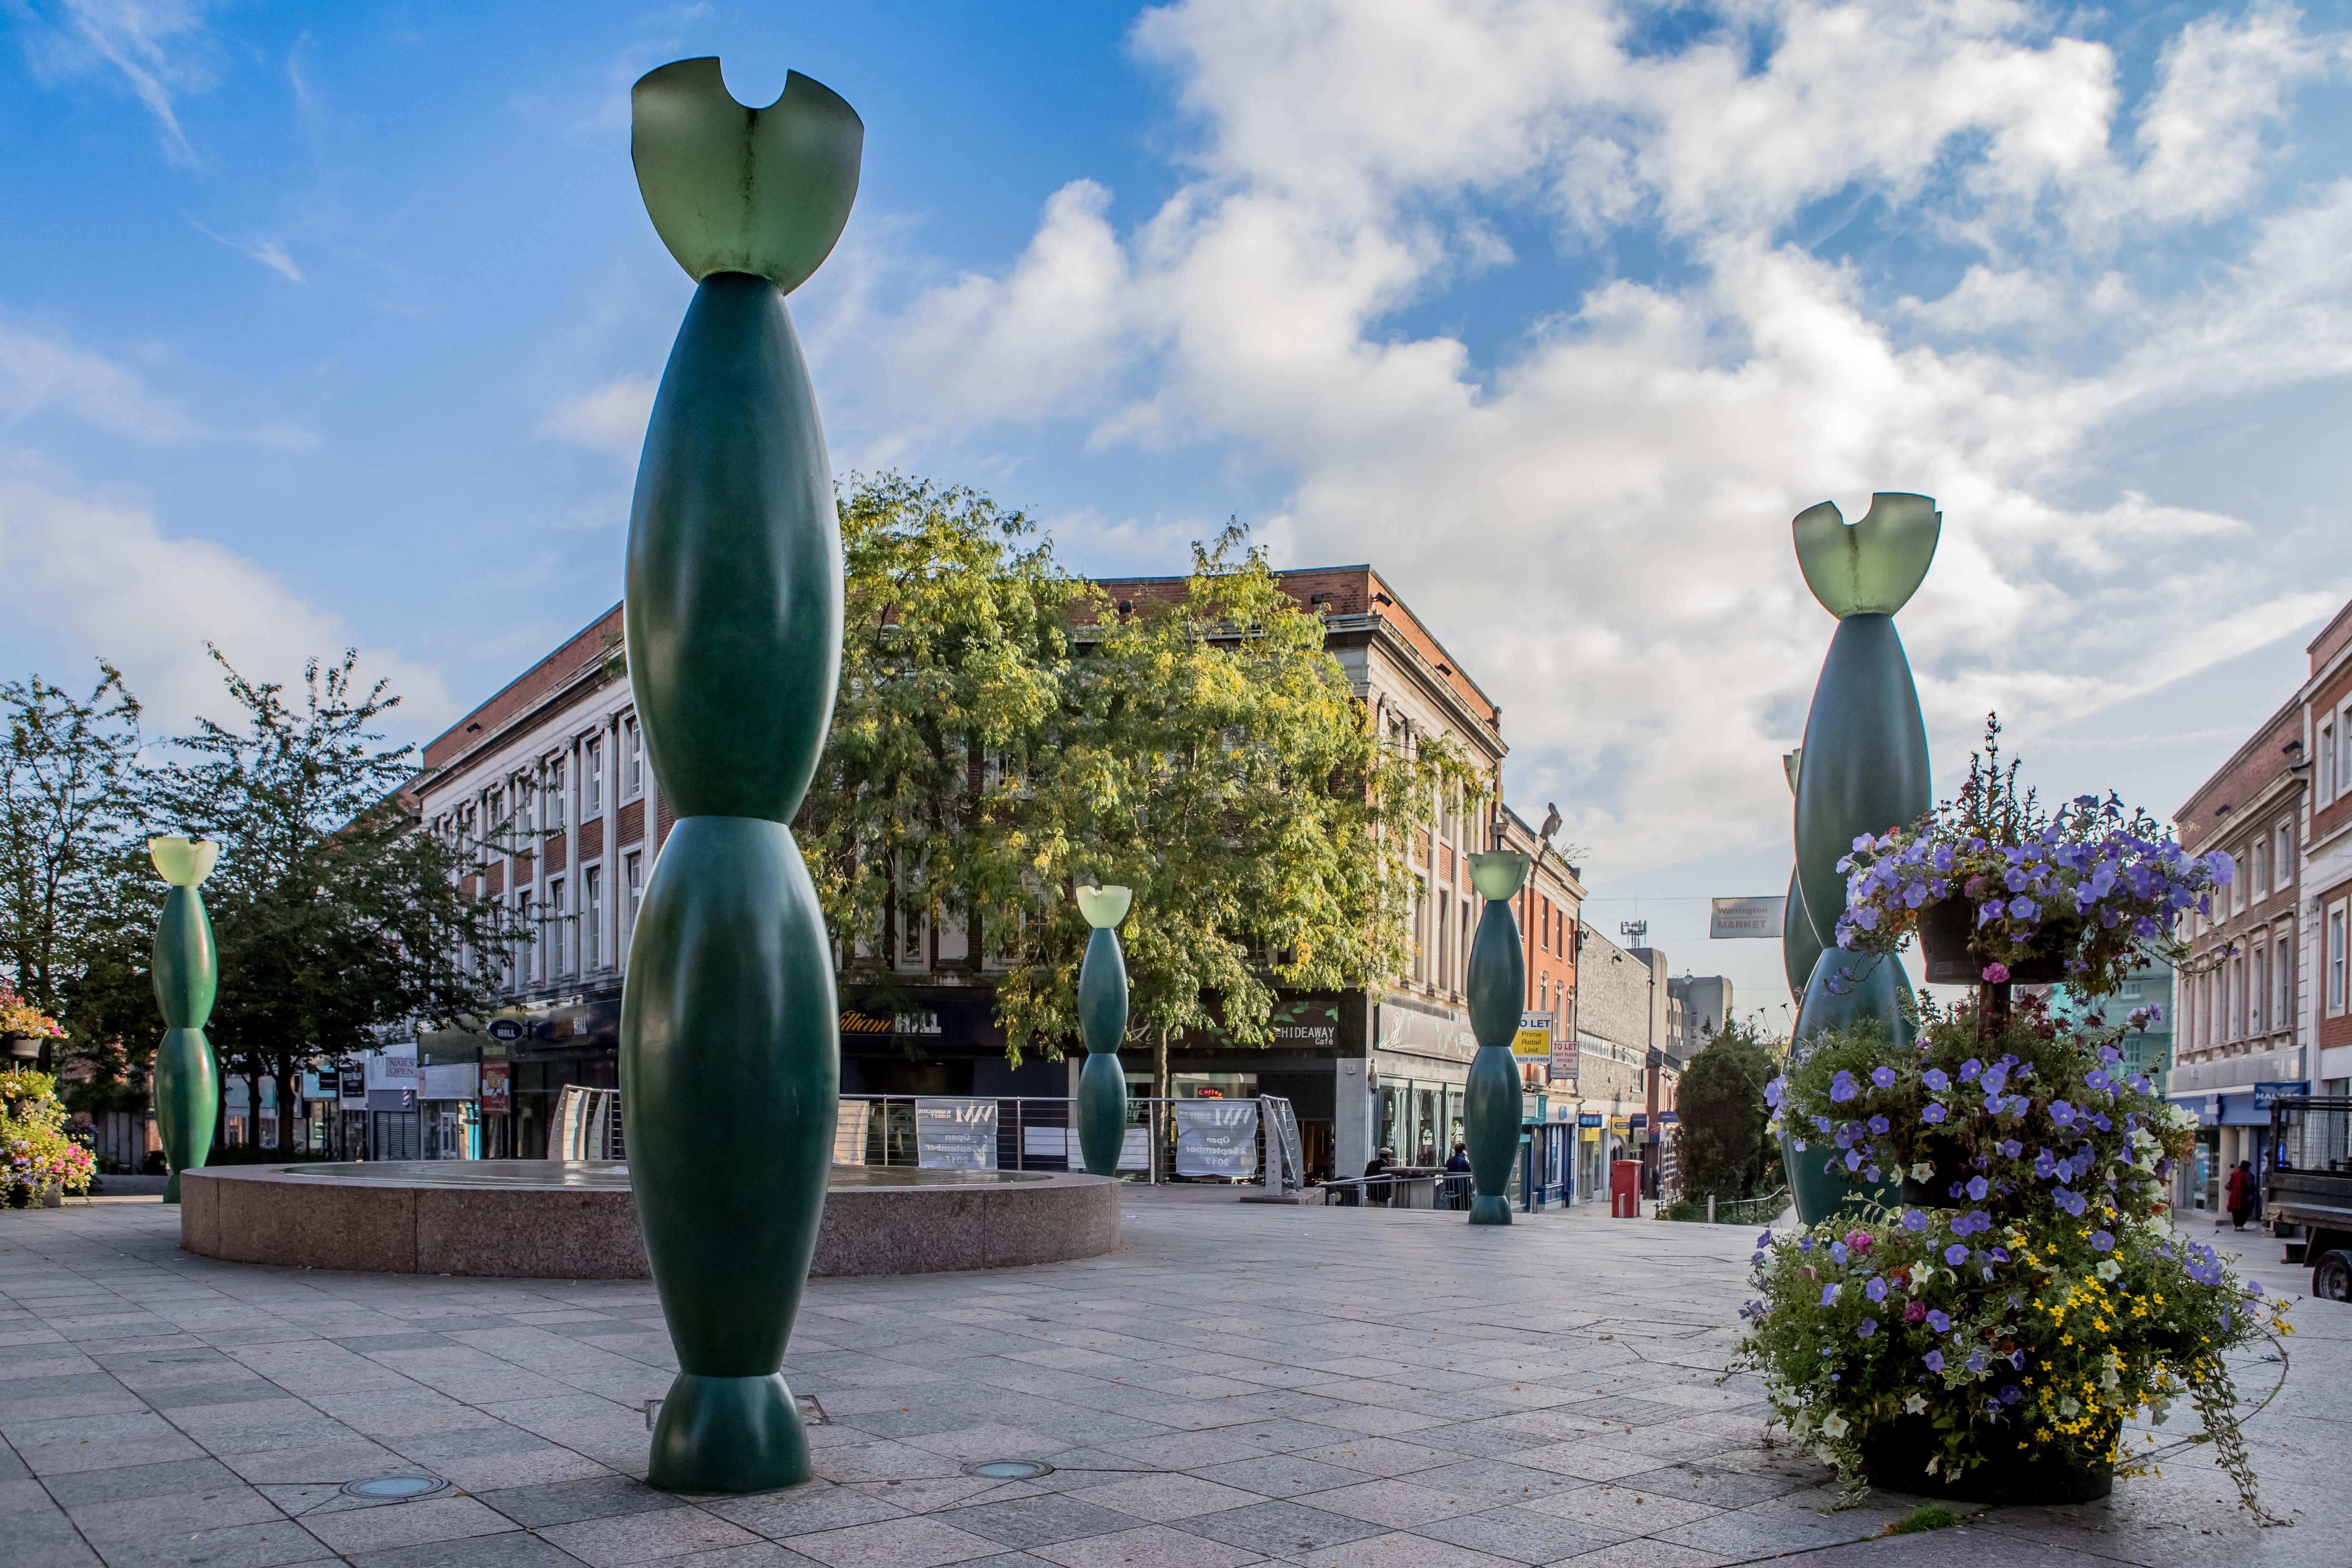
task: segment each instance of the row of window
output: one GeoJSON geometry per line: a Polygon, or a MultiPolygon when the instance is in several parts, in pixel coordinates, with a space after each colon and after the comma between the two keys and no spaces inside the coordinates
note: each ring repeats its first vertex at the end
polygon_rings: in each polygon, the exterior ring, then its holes
{"type": "Polygon", "coordinates": [[[2280,926],[2273,933],[2256,933],[2246,951],[2228,958],[2198,978],[2195,988],[2183,994],[2196,1016],[2183,1022],[2179,1038],[2200,1048],[2259,1037],[2292,1029],[2294,1023],[2294,967],[2292,926],[2280,926]]]}
{"type": "MultiPolygon", "coordinates": [[[[433,827],[456,847],[491,847],[498,851],[526,849],[530,836],[565,829],[576,813],[581,822],[603,815],[606,780],[604,736],[600,727],[480,792],[475,801],[462,804],[438,816],[433,827]]],[[[624,715],[619,722],[619,777],[614,781],[616,800],[624,805],[643,795],[646,775],[642,734],[633,715],[624,715]]]]}

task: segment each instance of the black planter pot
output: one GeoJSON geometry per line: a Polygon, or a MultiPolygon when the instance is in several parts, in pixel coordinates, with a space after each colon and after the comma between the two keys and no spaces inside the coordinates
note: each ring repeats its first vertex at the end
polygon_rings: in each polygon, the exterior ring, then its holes
{"type": "Polygon", "coordinates": [[[1944,1138],[1925,1141],[1914,1152],[1923,1153],[1933,1168],[1933,1176],[1922,1183],[1906,1174],[1899,1184],[1905,1205],[1922,1209],[1947,1209],[1964,1206],[1966,1199],[1954,1199],[1949,1194],[1954,1182],[1965,1183],[1974,1172],[1963,1152],[1944,1138]]]}
{"type": "Polygon", "coordinates": [[[10,1060],[17,1062],[30,1062],[37,1060],[40,1049],[40,1037],[22,1034],[11,1034],[0,1037],[0,1060],[10,1060]]]}
{"type": "Polygon", "coordinates": [[[2008,1506],[2064,1505],[2093,1501],[2110,1496],[2114,1479],[2111,1466],[2085,1467],[2061,1462],[2034,1446],[1996,1454],[1955,1479],[1927,1472],[1927,1463],[1940,1452],[1934,1427],[1925,1416],[1905,1416],[1885,1430],[1874,1433],[1864,1447],[1864,1474],[1874,1489],[1914,1495],[2008,1506]]]}
{"type": "MultiPolygon", "coordinates": [[[[1979,985],[1988,961],[1972,948],[1976,907],[1967,897],[1955,895],[1925,906],[1920,912],[1918,933],[1927,984],[1979,985]]],[[[2010,984],[2054,984],[2065,978],[2065,958],[2079,936],[2083,922],[2073,918],[2048,921],[2038,931],[2030,953],[2009,963],[2010,984]]]]}

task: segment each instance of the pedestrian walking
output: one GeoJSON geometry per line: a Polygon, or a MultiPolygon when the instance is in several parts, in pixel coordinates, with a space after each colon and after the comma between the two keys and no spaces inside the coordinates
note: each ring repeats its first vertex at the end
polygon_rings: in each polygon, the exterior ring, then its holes
{"type": "Polygon", "coordinates": [[[2234,1229],[2242,1230],[2254,1211],[2256,1182],[2250,1161],[2242,1160],[2230,1175],[2226,1191],[2226,1204],[2234,1229]]]}

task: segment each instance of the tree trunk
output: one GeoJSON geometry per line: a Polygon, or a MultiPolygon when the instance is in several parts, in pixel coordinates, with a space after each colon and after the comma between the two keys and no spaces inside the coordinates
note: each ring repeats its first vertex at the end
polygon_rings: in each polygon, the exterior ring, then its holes
{"type": "Polygon", "coordinates": [[[281,1154],[292,1150],[295,1118],[299,1106],[299,1069],[295,1058],[282,1054],[277,1060],[276,1083],[278,1109],[278,1134],[276,1147],[281,1154]]]}
{"type": "Polygon", "coordinates": [[[257,1148],[260,1147],[260,1085],[264,1075],[259,1058],[252,1058],[246,1076],[247,1090],[247,1123],[245,1141],[248,1147],[257,1148]]]}
{"type": "Polygon", "coordinates": [[[1171,1081],[1169,1064],[1169,1037],[1167,1029],[1161,1027],[1157,1034],[1157,1042],[1154,1081],[1154,1096],[1164,1100],[1171,1097],[1171,1081]]]}

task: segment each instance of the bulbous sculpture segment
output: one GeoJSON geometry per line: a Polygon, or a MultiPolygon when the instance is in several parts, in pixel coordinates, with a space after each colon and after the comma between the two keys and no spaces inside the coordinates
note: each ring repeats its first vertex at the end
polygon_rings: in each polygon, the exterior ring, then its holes
{"type": "Polygon", "coordinates": [[[1081,1033],[1087,1053],[1077,1089],[1076,1112],[1084,1167],[1092,1175],[1115,1177],[1124,1141],[1129,1108],[1125,1076],[1116,1053],[1127,1029],[1129,992],[1121,947],[1114,927],[1096,926],[1091,932],[1078,983],[1078,1012],[1081,1033]]]}
{"type": "Polygon", "coordinates": [[[815,1244],[825,1194],[839,1086],[836,1000],[829,946],[816,896],[789,827],[767,819],[706,816],[679,818],[656,861],[635,932],[622,1011],[620,1086],[630,1171],[646,1249],[683,1374],[657,1418],[649,1481],[663,1489],[735,1492],[793,1485],[810,1477],[806,1440],[779,1372],[815,1244]]]}
{"type": "Polygon", "coordinates": [[[1473,1174],[1474,1198],[1468,1222],[1475,1225],[1511,1225],[1508,1185],[1517,1155],[1523,1113],[1522,1083],[1509,1044],[1517,1028],[1526,993],[1526,958],[1509,899],[1487,900],[1474,935],[1465,985],[1472,1026],[1479,1045],[1466,1078],[1464,1110],[1465,1137],[1473,1174]]]}
{"type": "Polygon", "coordinates": [[[629,534],[625,616],[632,685],[651,763],[675,815],[792,819],[813,777],[832,713],[838,679],[843,596],[841,549],[828,458],[806,366],[779,289],[762,278],[720,271],[699,283],[660,384],[640,464],[629,534]]]}
{"type": "Polygon", "coordinates": [[[1792,867],[1784,909],[1784,972],[1793,1002],[1801,1005],[1814,965],[1826,945],[1812,922],[1805,904],[1798,869],[1792,867]]]}
{"type": "Polygon", "coordinates": [[[1807,721],[1795,810],[1796,866],[1805,904],[1815,931],[1824,942],[1834,942],[1838,921],[1846,906],[1846,876],[1836,868],[1858,836],[1911,824],[1933,806],[1933,792],[1924,723],[1910,668],[1890,616],[1860,613],[1841,620],[1826,658],[1807,721]]]}
{"type": "MultiPolygon", "coordinates": [[[[1832,947],[1820,954],[1806,986],[1793,1037],[1799,1046],[1824,1033],[1849,1028],[1866,1020],[1877,1020],[1897,1048],[1907,1048],[1916,1035],[1905,1009],[1913,1005],[1913,991],[1900,963],[1891,956],[1851,953],[1832,947]]],[[[1899,1198],[1899,1177],[1876,1185],[1853,1184],[1823,1171],[1822,1164],[1835,1152],[1829,1140],[1801,1130],[1781,1136],[1784,1168],[1801,1223],[1810,1226],[1842,1211],[1859,1215],[1870,1204],[1893,1204],[1899,1198]],[[1796,1138],[1803,1138],[1810,1146],[1801,1152],[1792,1147],[1796,1138]]]]}
{"type": "Polygon", "coordinates": [[[167,893],[152,951],[151,981],[167,1028],[157,1052],[153,1079],[158,1127],[168,1165],[164,1203],[180,1202],[180,1171],[202,1166],[207,1158],[218,1116],[219,1075],[216,1059],[204,1032],[217,993],[217,955],[207,910],[197,885],[175,885],[167,893]]]}

